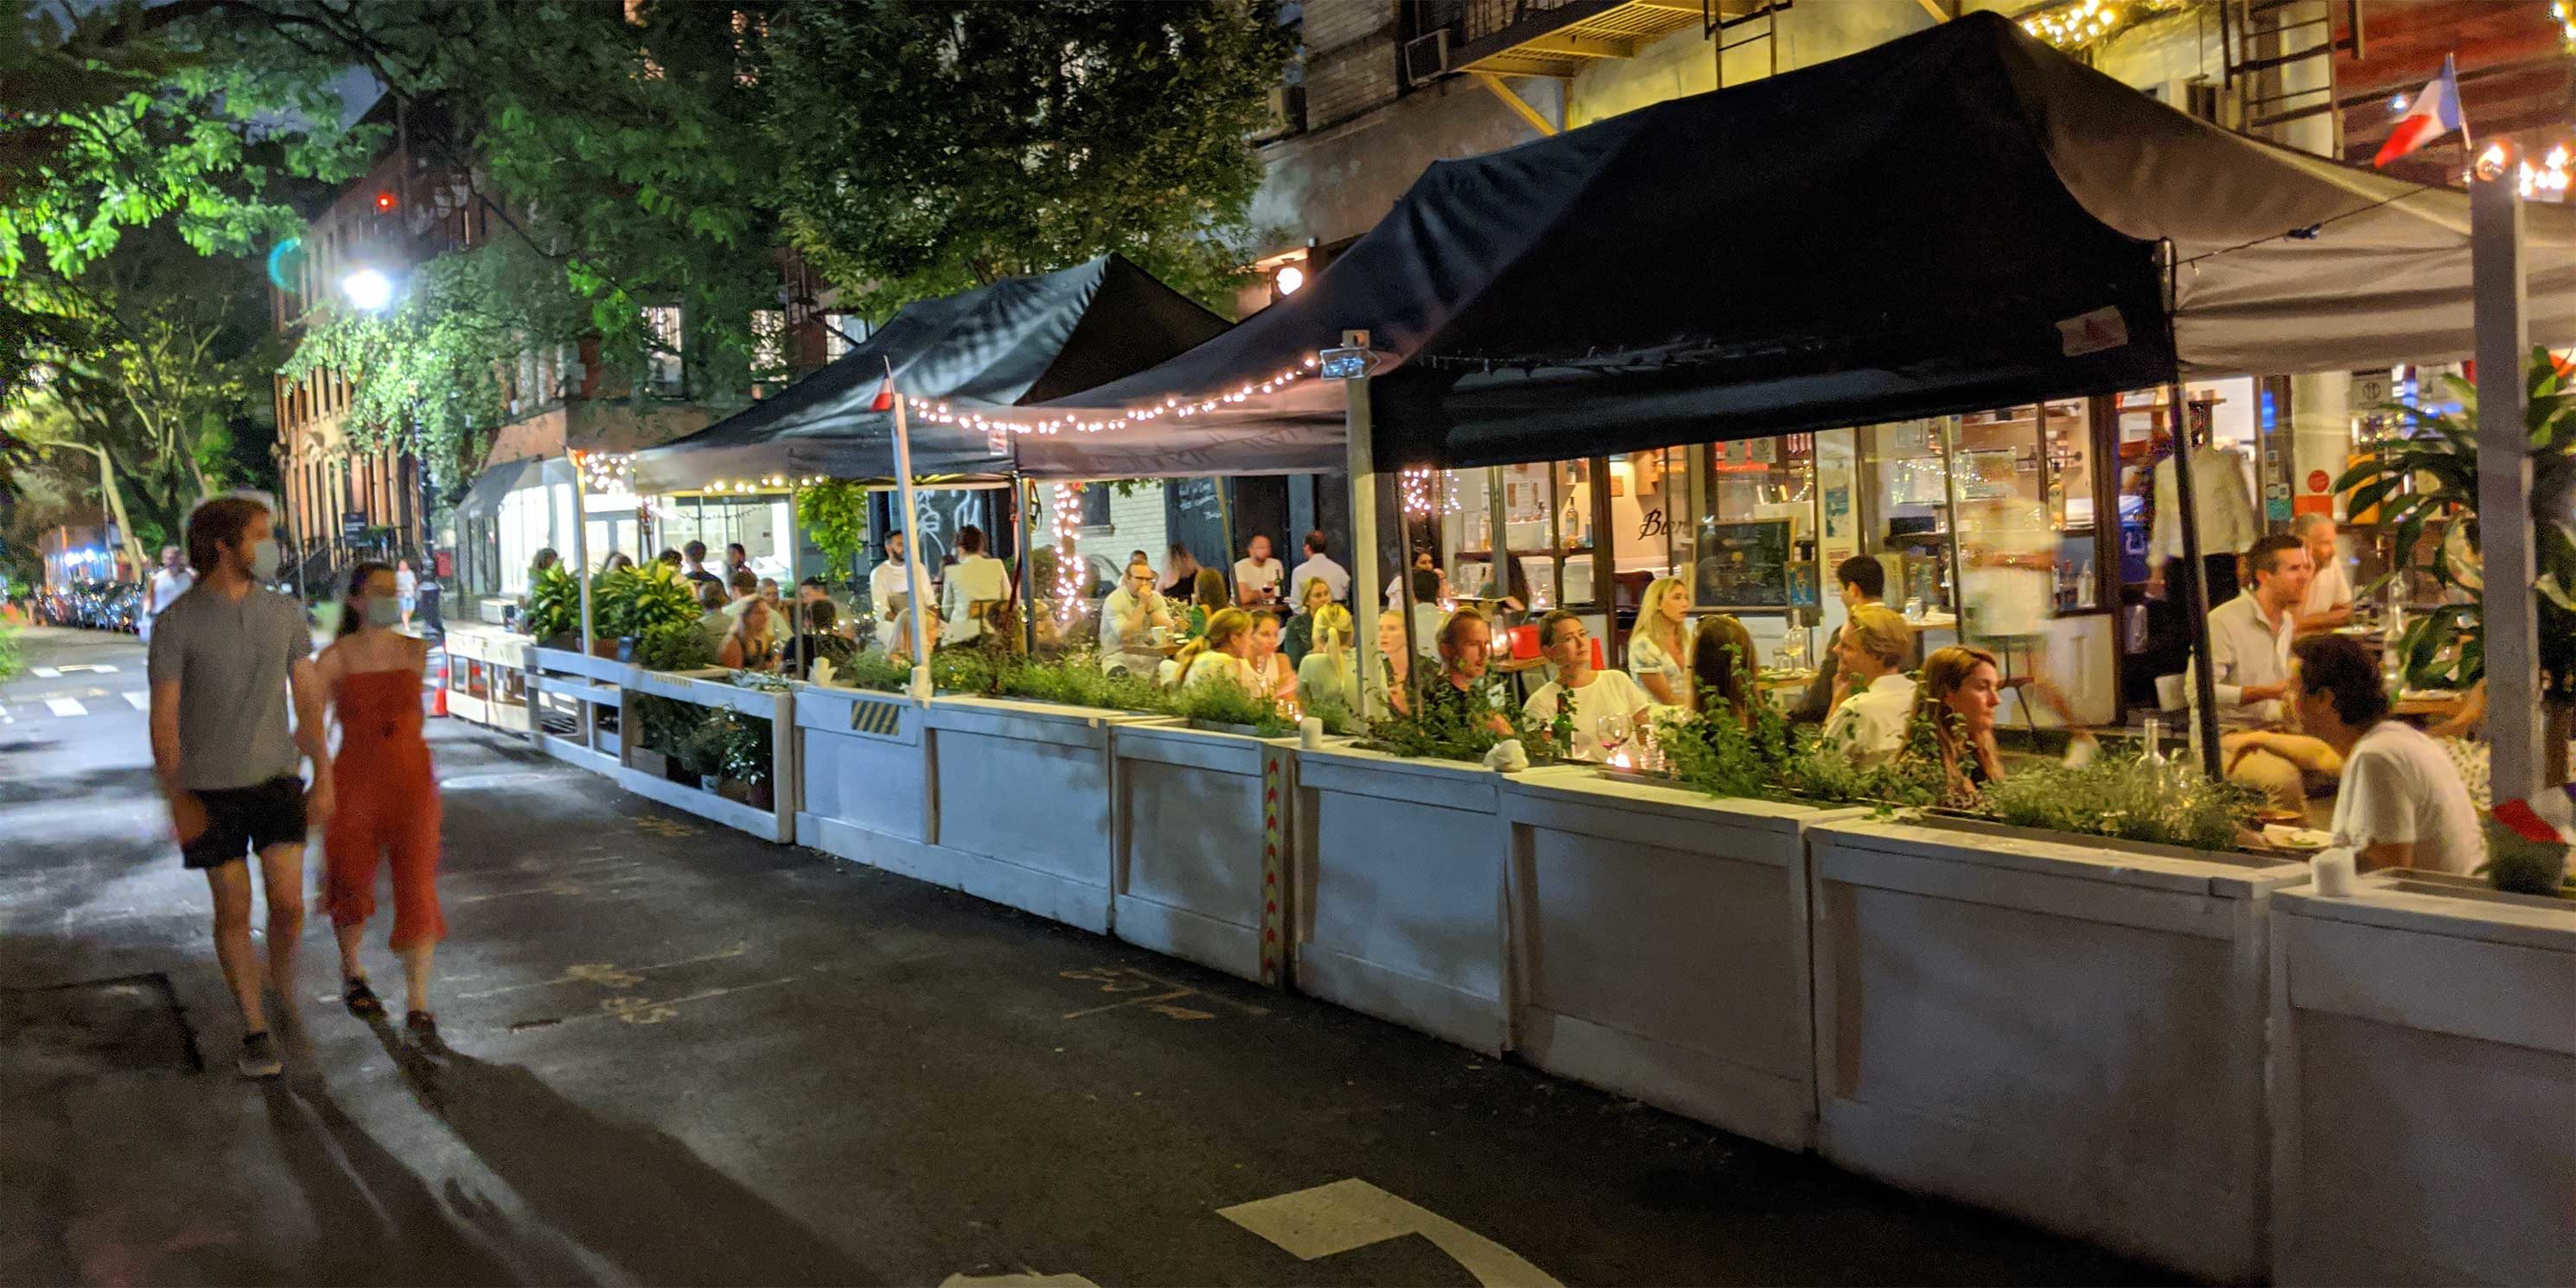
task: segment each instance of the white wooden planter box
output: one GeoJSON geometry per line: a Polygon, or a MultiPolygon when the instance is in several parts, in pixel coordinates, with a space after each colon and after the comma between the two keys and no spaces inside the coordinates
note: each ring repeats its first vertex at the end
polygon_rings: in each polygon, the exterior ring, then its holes
{"type": "Polygon", "coordinates": [[[798,687],[795,713],[802,784],[795,829],[798,842],[849,860],[952,887],[958,884],[953,863],[930,844],[932,779],[925,736],[926,706],[908,695],[809,685],[798,687]]]}
{"type": "Polygon", "coordinates": [[[442,644],[447,661],[447,711],[450,716],[488,727],[523,734],[531,728],[526,698],[529,638],[490,628],[459,624],[448,629],[442,644]]]}
{"type": "Polygon", "coordinates": [[[1503,778],[1502,808],[1511,830],[1512,1047],[1530,1064],[1788,1149],[1804,1150],[1814,1142],[1815,1086],[1810,1004],[1808,825],[1863,812],[1744,800],[1720,800],[1692,790],[1611,778],[1590,767],[1554,765],[1503,778]]]}
{"type": "Polygon", "coordinates": [[[1287,818],[1293,812],[1294,739],[1269,739],[1158,722],[1119,724],[1112,737],[1119,801],[1113,886],[1115,935],[1128,942],[1263,983],[1277,983],[1285,957],[1287,818]]]}
{"type": "Polygon", "coordinates": [[[2306,878],[2306,866],[2173,850],[2151,855],[2105,843],[1970,825],[1845,821],[1811,828],[1820,1150],[1832,1160],[1904,1187],[1983,1205],[2218,1281],[2248,1281],[2264,1275],[2269,1135],[2264,1110],[2267,894],[2306,878]]]}
{"type": "Polygon", "coordinates": [[[2276,1282],[2287,1284],[2576,1284],[2576,901],[2498,894],[2477,880],[2411,872],[2367,876],[2353,898],[2325,898],[2302,886],[2272,900],[2276,1282]]]}
{"type": "Polygon", "coordinates": [[[794,840],[798,782],[793,693],[741,687],[723,680],[702,678],[709,673],[664,673],[629,666],[624,686],[628,693],[652,695],[711,709],[726,709],[771,722],[772,747],[771,808],[763,809],[621,763],[616,770],[619,783],[627,790],[767,840],[782,842],[794,840]]]}
{"type": "Polygon", "coordinates": [[[1110,729],[1145,717],[1093,709],[987,698],[933,697],[927,715],[932,791],[931,842],[948,852],[960,890],[1096,933],[1107,933],[1111,918],[1113,767],[1110,729]]]}
{"type": "Polygon", "coordinates": [[[1408,759],[1342,746],[1297,753],[1298,809],[1293,830],[1297,858],[1295,976],[1300,991],[1491,1054],[1507,1045],[1506,960],[1503,875],[1510,836],[1500,814],[1502,775],[1473,765],[1408,759]]]}
{"type": "Polygon", "coordinates": [[[526,685],[530,735],[537,748],[566,762],[611,777],[618,777],[622,765],[618,738],[599,728],[599,708],[622,709],[621,685],[632,668],[629,664],[576,651],[532,646],[527,651],[529,666],[526,685]],[[570,738],[545,731],[541,721],[547,694],[573,703],[575,728],[570,738]]]}

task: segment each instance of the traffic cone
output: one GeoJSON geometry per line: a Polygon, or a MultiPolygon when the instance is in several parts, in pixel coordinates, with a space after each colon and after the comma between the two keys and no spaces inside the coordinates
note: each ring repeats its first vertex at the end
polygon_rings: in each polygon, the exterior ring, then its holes
{"type": "Polygon", "coordinates": [[[448,717],[448,676],[450,664],[442,649],[436,671],[436,683],[432,689],[430,715],[436,717],[448,717]]]}

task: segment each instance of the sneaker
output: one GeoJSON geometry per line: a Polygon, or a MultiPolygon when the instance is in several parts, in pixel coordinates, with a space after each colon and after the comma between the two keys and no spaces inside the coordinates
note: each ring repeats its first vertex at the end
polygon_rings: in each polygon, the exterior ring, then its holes
{"type": "Polygon", "coordinates": [[[246,1035],[237,1062],[237,1068],[243,1078],[256,1079],[274,1078],[282,1074],[282,1063],[273,1037],[267,1031],[246,1035]]]}

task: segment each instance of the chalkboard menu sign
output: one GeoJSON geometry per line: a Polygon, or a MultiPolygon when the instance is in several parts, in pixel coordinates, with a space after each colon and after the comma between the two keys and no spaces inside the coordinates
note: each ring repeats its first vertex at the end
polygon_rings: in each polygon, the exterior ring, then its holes
{"type": "MultiPolygon", "coordinates": [[[[1167,540],[1185,546],[1203,566],[1225,571],[1233,565],[1224,527],[1225,509],[1218,492],[1226,481],[1209,477],[1190,477],[1171,480],[1165,489],[1167,540]]],[[[1162,551],[1151,552],[1160,568],[1162,551]]]]}
{"type": "Polygon", "coordinates": [[[1791,540],[1788,520],[1766,520],[1747,522],[1703,524],[1700,547],[1702,555],[1694,572],[1694,605],[1723,608],[1790,606],[1791,540]]]}

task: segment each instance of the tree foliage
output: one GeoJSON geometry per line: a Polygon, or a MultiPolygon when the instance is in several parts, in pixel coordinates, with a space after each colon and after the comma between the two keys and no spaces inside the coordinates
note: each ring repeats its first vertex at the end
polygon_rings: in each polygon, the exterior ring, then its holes
{"type": "Polygon", "coordinates": [[[1115,251],[1228,313],[1247,229],[1244,212],[1262,174],[1248,141],[1295,40],[1261,5],[1224,0],[1150,4],[1095,0],[980,5],[929,0],[864,0],[840,5],[797,5],[771,30],[762,84],[781,165],[778,182],[793,243],[870,313],[1115,251]]]}

